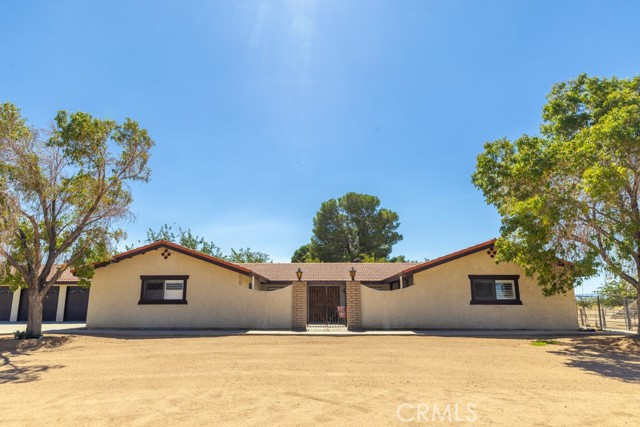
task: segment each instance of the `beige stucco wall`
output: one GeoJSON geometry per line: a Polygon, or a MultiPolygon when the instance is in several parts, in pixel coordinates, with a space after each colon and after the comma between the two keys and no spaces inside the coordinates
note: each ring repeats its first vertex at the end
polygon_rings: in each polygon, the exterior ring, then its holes
{"type": "Polygon", "coordinates": [[[167,259],[162,258],[160,249],[156,250],[97,269],[92,283],[87,318],[87,328],[224,328],[287,329],[291,327],[292,307],[292,296],[291,287],[269,292],[249,289],[251,277],[175,252],[167,259]],[[186,305],[175,304],[139,305],[141,285],[140,275],[188,275],[186,305]]]}
{"type": "Polygon", "coordinates": [[[579,329],[574,292],[544,298],[540,288],[533,279],[526,277],[520,267],[511,263],[497,264],[483,251],[437,266],[414,275],[414,285],[404,289],[385,292],[362,287],[362,316],[364,328],[398,329],[407,328],[512,329],[579,329]],[[522,305],[470,305],[471,296],[469,275],[519,275],[519,286],[522,305]]]}

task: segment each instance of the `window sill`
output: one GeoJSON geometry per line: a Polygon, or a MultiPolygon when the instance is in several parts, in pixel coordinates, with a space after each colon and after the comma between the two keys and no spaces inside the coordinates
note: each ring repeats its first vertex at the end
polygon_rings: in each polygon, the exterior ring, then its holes
{"type": "Polygon", "coordinates": [[[470,303],[472,305],[522,305],[522,301],[520,300],[471,300],[470,303]]]}
{"type": "Polygon", "coordinates": [[[168,305],[166,304],[174,305],[178,304],[179,305],[185,305],[187,304],[187,300],[139,300],[138,303],[140,305],[168,305]]]}

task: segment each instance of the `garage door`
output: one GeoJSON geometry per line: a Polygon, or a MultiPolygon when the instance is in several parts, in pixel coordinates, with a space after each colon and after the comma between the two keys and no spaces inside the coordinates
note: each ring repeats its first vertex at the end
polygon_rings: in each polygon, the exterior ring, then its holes
{"type": "MultiPolygon", "coordinates": [[[[55,321],[59,294],[59,286],[53,286],[47,294],[43,303],[43,321],[55,321]]],[[[20,304],[18,314],[18,321],[27,321],[28,313],[28,291],[22,288],[20,298],[20,304]]]]}
{"type": "Polygon", "coordinates": [[[13,297],[13,293],[8,286],[0,286],[0,321],[9,321],[11,312],[13,297]]]}
{"type": "Polygon", "coordinates": [[[65,321],[86,321],[89,293],[89,289],[76,286],[69,286],[67,289],[64,318],[65,321]]]}

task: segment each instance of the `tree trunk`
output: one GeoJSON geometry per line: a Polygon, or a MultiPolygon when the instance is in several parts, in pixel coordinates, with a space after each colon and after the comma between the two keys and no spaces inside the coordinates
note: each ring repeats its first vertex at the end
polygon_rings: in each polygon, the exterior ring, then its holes
{"type": "Polygon", "coordinates": [[[636,307],[638,311],[637,315],[638,327],[637,334],[640,335],[640,290],[638,290],[637,295],[636,303],[636,307]]]}
{"type": "Polygon", "coordinates": [[[28,315],[26,333],[28,338],[39,338],[42,334],[43,303],[43,295],[38,291],[36,285],[30,284],[27,290],[28,294],[28,315]]]}

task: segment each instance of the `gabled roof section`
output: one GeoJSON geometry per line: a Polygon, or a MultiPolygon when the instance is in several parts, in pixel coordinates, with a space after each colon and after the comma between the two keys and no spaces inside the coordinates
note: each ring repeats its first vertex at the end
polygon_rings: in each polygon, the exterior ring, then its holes
{"type": "MultiPolygon", "coordinates": [[[[55,283],[60,284],[73,284],[78,283],[79,279],[73,274],[72,270],[68,267],[63,271],[61,275],[55,283]]],[[[49,279],[53,277],[60,265],[54,265],[47,279],[49,279]]]]}
{"type": "MultiPolygon", "coordinates": [[[[404,270],[400,273],[403,275],[411,275],[452,261],[493,247],[496,241],[496,238],[478,244],[443,256],[417,265],[404,270]]],[[[386,281],[392,280],[395,276],[391,276],[386,279],[386,281]]]]}
{"type": "Polygon", "coordinates": [[[157,241],[116,255],[115,255],[108,261],[101,262],[94,265],[97,268],[104,267],[110,264],[134,257],[163,247],[182,254],[207,262],[211,263],[248,276],[252,275],[252,271],[245,267],[239,265],[198,251],[164,240],[157,241]]]}

